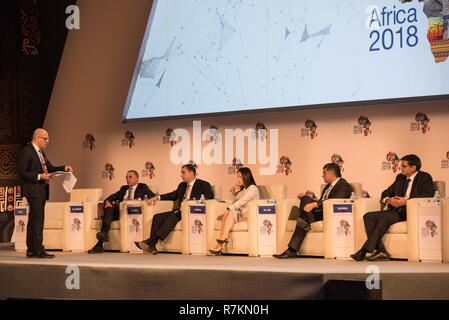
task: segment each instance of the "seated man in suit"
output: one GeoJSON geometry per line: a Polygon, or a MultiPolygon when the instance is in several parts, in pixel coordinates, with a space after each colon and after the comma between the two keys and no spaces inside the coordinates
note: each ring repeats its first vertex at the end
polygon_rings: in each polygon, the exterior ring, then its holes
{"type": "Polygon", "coordinates": [[[416,198],[433,197],[435,192],[433,181],[431,175],[425,172],[420,171],[421,165],[421,161],[417,155],[405,155],[401,160],[401,174],[398,174],[394,182],[389,188],[382,192],[381,201],[384,205],[388,205],[388,210],[384,211],[370,212],[366,213],[363,218],[366,232],[368,239],[360,250],[350,256],[357,261],[363,261],[368,252],[374,254],[369,257],[365,260],[374,261],[385,261],[391,259],[382,241],[383,236],[386,234],[390,226],[398,222],[407,221],[406,212],[406,205],[407,199],[416,198]]]}
{"type": "Polygon", "coordinates": [[[352,189],[349,183],[341,177],[341,171],[339,166],[334,163],[329,163],[323,166],[323,178],[325,183],[327,184],[323,190],[319,200],[312,199],[312,198],[303,194],[299,194],[297,198],[300,198],[299,215],[294,233],[289,243],[287,250],[280,254],[272,255],[276,258],[280,259],[297,258],[301,246],[307,234],[311,229],[311,223],[323,220],[323,201],[327,199],[350,198],[352,189]]]}
{"type": "Polygon", "coordinates": [[[127,185],[122,186],[117,192],[109,196],[104,202],[104,214],[102,218],[102,223],[101,232],[98,232],[96,236],[98,240],[97,244],[93,248],[88,251],[88,253],[103,253],[103,242],[109,242],[108,233],[112,222],[118,220],[120,216],[119,207],[120,202],[126,200],[132,200],[137,199],[152,198],[155,194],[149,189],[147,185],[139,182],[139,176],[137,171],[133,170],[129,170],[126,175],[126,179],[127,185]]]}
{"type": "Polygon", "coordinates": [[[153,254],[157,254],[156,245],[159,240],[163,241],[170,233],[181,219],[180,202],[187,200],[199,200],[203,194],[205,199],[213,199],[214,195],[211,186],[208,182],[196,178],[196,171],[195,166],[191,164],[182,166],[181,173],[181,177],[183,181],[179,184],[177,189],[167,194],[157,195],[148,201],[149,205],[153,205],[160,200],[167,200],[176,201],[176,203],[173,211],[157,214],[153,217],[150,236],[149,238],[141,242],[136,242],[136,246],[153,254]]]}

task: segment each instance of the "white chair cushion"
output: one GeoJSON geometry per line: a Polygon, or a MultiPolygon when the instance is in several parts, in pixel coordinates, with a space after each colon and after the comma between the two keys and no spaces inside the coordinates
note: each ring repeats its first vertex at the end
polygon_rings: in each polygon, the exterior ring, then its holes
{"type": "MultiPolygon", "coordinates": [[[[248,224],[247,220],[243,220],[236,223],[234,225],[231,230],[231,232],[237,232],[248,231],[248,224]]],[[[215,223],[214,227],[216,231],[220,231],[221,230],[222,222],[221,220],[216,220],[215,223]]]]}
{"type": "Polygon", "coordinates": [[[407,234],[407,222],[405,221],[401,222],[399,222],[394,224],[389,228],[388,233],[393,234],[407,234]]]}
{"type": "Polygon", "coordinates": [[[174,231],[182,231],[182,224],[180,220],[176,225],[174,229],[174,231]]]}
{"type": "MultiPolygon", "coordinates": [[[[311,224],[311,228],[312,228],[311,232],[323,232],[324,228],[323,225],[323,221],[319,221],[311,224]]],[[[286,231],[290,232],[294,232],[297,223],[296,220],[288,220],[286,228],[286,231]]]]}
{"type": "Polygon", "coordinates": [[[62,220],[58,219],[45,219],[44,224],[44,229],[61,229],[62,231],[63,225],[62,220]]]}

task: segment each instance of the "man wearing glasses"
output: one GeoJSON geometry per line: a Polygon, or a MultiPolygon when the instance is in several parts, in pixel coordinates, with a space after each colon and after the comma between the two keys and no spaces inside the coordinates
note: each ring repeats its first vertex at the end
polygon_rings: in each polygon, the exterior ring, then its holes
{"type": "Polygon", "coordinates": [[[389,188],[382,192],[381,201],[384,205],[388,205],[388,209],[384,211],[369,212],[364,215],[364,224],[368,239],[360,250],[350,256],[355,260],[360,261],[365,259],[369,261],[385,261],[390,259],[390,256],[386,250],[382,240],[383,237],[387,232],[390,226],[398,222],[407,221],[406,212],[406,205],[407,199],[418,198],[433,197],[435,192],[433,181],[431,175],[420,170],[421,166],[421,161],[417,155],[405,155],[401,160],[401,174],[398,174],[394,182],[389,188]],[[370,257],[364,258],[368,252],[373,253],[370,257]]]}
{"type": "Polygon", "coordinates": [[[55,256],[47,253],[43,245],[44,210],[46,201],[49,197],[49,181],[52,177],[54,172],[60,171],[73,172],[72,167],[68,166],[53,166],[48,159],[43,150],[49,145],[49,134],[43,129],[36,129],[33,134],[32,141],[28,145],[23,148],[21,155],[18,171],[23,183],[23,195],[27,200],[30,208],[29,217],[27,228],[27,250],[26,257],[31,258],[52,258],[55,256]]]}

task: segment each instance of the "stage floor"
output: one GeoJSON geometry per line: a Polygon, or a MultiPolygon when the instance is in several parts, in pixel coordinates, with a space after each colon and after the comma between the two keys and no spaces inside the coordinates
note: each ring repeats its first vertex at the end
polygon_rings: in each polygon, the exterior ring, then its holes
{"type": "Polygon", "coordinates": [[[377,267],[380,272],[384,299],[449,299],[449,263],[442,263],[395,261],[371,263],[348,260],[335,260],[315,258],[304,258],[280,260],[269,257],[258,258],[242,256],[185,256],[178,254],[161,253],[155,256],[147,254],[129,254],[112,252],[99,254],[53,252],[57,256],[53,259],[33,259],[25,258],[23,253],[12,251],[0,251],[0,298],[99,299],[269,299],[319,299],[324,284],[330,280],[365,280],[369,275],[367,268],[377,267]],[[68,290],[65,286],[65,281],[69,275],[66,271],[67,266],[77,266],[80,271],[80,290],[68,290]]]}

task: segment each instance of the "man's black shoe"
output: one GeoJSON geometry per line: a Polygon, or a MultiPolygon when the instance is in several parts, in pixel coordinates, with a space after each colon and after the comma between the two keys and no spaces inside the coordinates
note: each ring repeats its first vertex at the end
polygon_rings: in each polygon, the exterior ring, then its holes
{"type": "Polygon", "coordinates": [[[140,242],[135,242],[135,245],[139,248],[145,252],[147,252],[154,255],[158,253],[157,252],[156,248],[154,244],[148,243],[148,239],[140,242]]]}
{"type": "Polygon", "coordinates": [[[27,250],[26,255],[27,258],[34,258],[36,256],[34,252],[32,251],[27,250]]]}
{"type": "Polygon", "coordinates": [[[101,232],[97,232],[96,236],[97,240],[99,240],[103,242],[108,242],[109,240],[108,233],[103,231],[101,232]]]}
{"type": "Polygon", "coordinates": [[[88,254],[90,254],[103,253],[104,251],[102,244],[100,245],[101,244],[96,244],[92,249],[88,250],[88,254]]]}
{"type": "Polygon", "coordinates": [[[299,257],[296,251],[290,250],[292,249],[288,249],[283,252],[284,253],[278,254],[274,254],[273,257],[279,259],[284,259],[297,258],[299,257]]]}
{"type": "Polygon", "coordinates": [[[363,249],[361,249],[355,253],[349,256],[354,260],[359,262],[364,260],[366,255],[366,251],[363,249]]]}
{"type": "Polygon", "coordinates": [[[40,258],[54,258],[55,256],[55,255],[47,253],[45,250],[42,250],[38,252],[35,255],[35,257],[40,258]]]}
{"type": "Polygon", "coordinates": [[[392,258],[391,257],[388,253],[380,251],[377,252],[371,256],[366,258],[367,261],[388,261],[392,258]]]}

